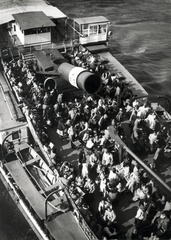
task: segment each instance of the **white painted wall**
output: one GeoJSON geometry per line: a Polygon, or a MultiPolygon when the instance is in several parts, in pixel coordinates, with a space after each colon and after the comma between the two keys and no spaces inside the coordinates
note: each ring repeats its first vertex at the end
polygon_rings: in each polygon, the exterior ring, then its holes
{"type": "Polygon", "coordinates": [[[45,33],[33,34],[29,35],[25,35],[25,37],[24,44],[26,45],[40,43],[44,43],[51,42],[51,32],[47,32],[45,33]]]}
{"type": "Polygon", "coordinates": [[[14,23],[16,26],[16,30],[14,33],[14,24],[13,27],[13,31],[14,35],[16,34],[20,41],[23,45],[37,44],[46,43],[50,43],[51,41],[51,32],[49,32],[34,34],[24,35],[24,32],[16,22],[16,24],[14,23]]]}
{"type": "Polygon", "coordinates": [[[18,37],[21,43],[24,45],[24,30],[23,32],[21,28],[20,30],[20,26],[16,23],[16,34],[18,37]]]}

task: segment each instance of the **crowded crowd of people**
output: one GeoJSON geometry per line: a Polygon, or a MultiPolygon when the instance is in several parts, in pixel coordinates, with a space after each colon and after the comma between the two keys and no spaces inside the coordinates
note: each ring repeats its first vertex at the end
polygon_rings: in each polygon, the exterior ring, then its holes
{"type": "Polygon", "coordinates": [[[165,148],[169,146],[171,140],[170,133],[166,127],[160,123],[153,108],[145,101],[140,101],[136,99],[131,90],[124,77],[109,71],[105,62],[96,55],[91,54],[87,49],[81,46],[77,46],[69,56],[72,64],[88,69],[101,77],[102,81],[102,87],[99,92],[91,95],[83,92],[76,97],[71,95],[69,99],[57,89],[52,89],[43,85],[37,78],[34,64],[28,63],[21,58],[7,62],[3,62],[4,70],[17,96],[19,102],[22,104],[23,110],[30,118],[43,145],[51,160],[49,164],[52,169],[57,169],[60,176],[65,178],[70,196],[76,204],[85,220],[96,235],[98,239],[122,239],[126,238],[120,228],[116,211],[119,200],[127,194],[130,196],[131,202],[138,202],[138,207],[134,222],[134,226],[131,237],[133,239],[146,237],[150,237],[152,233],[159,238],[167,238],[169,235],[170,224],[171,202],[167,200],[165,196],[159,192],[154,182],[143,169],[127,151],[112,138],[110,131],[115,131],[123,141],[127,141],[128,136],[126,136],[122,123],[125,119],[130,121],[129,128],[133,149],[139,154],[146,153],[154,154],[153,162],[150,168],[157,169],[164,155],[165,148]],[[78,161],[76,169],[70,162],[60,160],[55,148],[51,147],[47,129],[52,127],[56,127],[56,131],[60,139],[68,138],[73,149],[77,149],[78,155],[78,161]],[[108,126],[112,126],[112,130],[108,126]]]}

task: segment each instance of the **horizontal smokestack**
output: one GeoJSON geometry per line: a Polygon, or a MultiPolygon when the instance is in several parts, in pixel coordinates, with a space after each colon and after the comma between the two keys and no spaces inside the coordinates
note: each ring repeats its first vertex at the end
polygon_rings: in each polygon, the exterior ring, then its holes
{"type": "Polygon", "coordinates": [[[58,68],[58,72],[60,73],[60,77],[62,78],[68,82],[73,86],[79,89],[81,89],[85,91],[89,94],[92,94],[97,92],[100,90],[102,82],[100,77],[93,73],[92,73],[85,69],[81,67],[74,66],[68,63],[62,63],[58,68]]]}

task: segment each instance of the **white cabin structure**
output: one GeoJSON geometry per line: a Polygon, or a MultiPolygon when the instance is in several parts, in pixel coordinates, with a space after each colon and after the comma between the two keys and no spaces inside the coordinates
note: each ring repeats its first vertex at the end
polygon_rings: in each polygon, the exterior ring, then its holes
{"type": "Polygon", "coordinates": [[[74,19],[74,28],[76,29],[79,36],[79,43],[85,45],[91,43],[107,42],[110,22],[106,17],[102,16],[94,16],[96,17],[92,17],[78,18],[74,19]]]}
{"type": "Polygon", "coordinates": [[[20,41],[22,45],[30,45],[47,43],[51,43],[51,29],[56,26],[52,20],[48,17],[41,11],[37,11],[39,12],[26,12],[15,14],[13,14],[14,21],[12,22],[11,29],[11,33],[12,35],[16,35],[20,41]]]}

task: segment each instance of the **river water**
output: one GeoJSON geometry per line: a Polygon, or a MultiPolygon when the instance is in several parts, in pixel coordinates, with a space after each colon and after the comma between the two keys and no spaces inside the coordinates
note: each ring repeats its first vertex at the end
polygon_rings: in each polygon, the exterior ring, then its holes
{"type": "MultiPolygon", "coordinates": [[[[53,0],[49,1],[55,5],[68,16],[72,18],[99,15],[103,15],[111,21],[111,29],[113,33],[110,39],[110,47],[113,54],[132,74],[142,85],[148,92],[151,100],[155,102],[159,96],[163,96],[162,101],[164,101],[165,96],[171,100],[171,18],[171,0],[143,0],[141,1],[133,0],[53,0]]],[[[14,205],[0,181],[0,240],[36,240],[37,238],[14,205]]]]}

